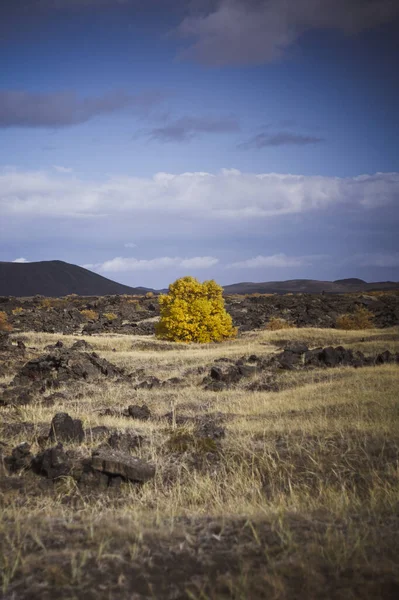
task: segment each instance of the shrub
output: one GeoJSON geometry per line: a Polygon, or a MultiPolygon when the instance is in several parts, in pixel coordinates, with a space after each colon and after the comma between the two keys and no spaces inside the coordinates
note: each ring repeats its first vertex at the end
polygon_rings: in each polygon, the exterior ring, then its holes
{"type": "Polygon", "coordinates": [[[146,293],[145,296],[146,299],[150,299],[154,297],[154,293],[150,291],[146,293]]]}
{"type": "Polygon", "coordinates": [[[336,326],[338,329],[351,330],[358,330],[369,329],[374,327],[373,320],[374,316],[372,312],[367,309],[363,307],[357,307],[354,313],[350,314],[349,313],[340,315],[336,321],[336,326]]]}
{"type": "Polygon", "coordinates": [[[6,312],[2,311],[0,311],[0,331],[6,332],[8,331],[12,331],[12,325],[8,323],[8,317],[6,312]]]}
{"type": "Polygon", "coordinates": [[[275,331],[277,330],[293,328],[295,326],[286,320],[282,318],[272,317],[268,322],[266,326],[266,329],[271,331],[275,331]]]}
{"type": "Polygon", "coordinates": [[[85,309],[80,311],[80,314],[89,320],[97,320],[99,316],[99,315],[96,311],[89,309],[85,309]]]}
{"type": "Polygon", "coordinates": [[[12,310],[12,314],[15,316],[17,316],[23,313],[23,309],[22,307],[18,307],[12,310]]]}
{"type": "Polygon", "coordinates": [[[41,302],[39,306],[39,308],[46,310],[49,310],[53,308],[54,304],[53,305],[53,300],[50,298],[44,298],[41,302]]]}
{"type": "Polygon", "coordinates": [[[110,321],[117,319],[118,317],[115,313],[111,312],[107,312],[109,313],[103,313],[103,317],[110,321]]]}
{"type": "Polygon", "coordinates": [[[234,337],[237,333],[237,329],[233,327],[231,316],[226,311],[224,307],[223,291],[221,287],[212,280],[201,283],[193,277],[182,277],[169,286],[169,293],[159,297],[161,316],[160,320],[156,327],[156,334],[159,338],[172,341],[188,343],[192,342],[203,343],[215,342],[234,337]]]}

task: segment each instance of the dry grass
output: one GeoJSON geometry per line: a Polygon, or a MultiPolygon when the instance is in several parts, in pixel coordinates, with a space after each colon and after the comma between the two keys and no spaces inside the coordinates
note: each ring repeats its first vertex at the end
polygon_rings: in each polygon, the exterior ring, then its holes
{"type": "MultiPolygon", "coordinates": [[[[83,420],[86,428],[104,425],[122,430],[133,428],[146,437],[138,455],[157,464],[157,477],[141,488],[126,484],[119,493],[84,495],[69,478],[58,482],[53,491],[39,489],[37,476],[25,483],[30,493],[21,493],[17,475],[15,488],[0,492],[0,565],[4,598],[188,598],[282,599],[307,598],[394,598],[399,585],[396,550],[399,539],[399,453],[398,366],[386,366],[290,372],[281,375],[282,389],[277,392],[249,392],[242,387],[214,394],[197,386],[201,378],[187,377],[184,387],[170,389],[134,390],[129,383],[108,381],[102,386],[85,385],[68,388],[71,398],[50,408],[39,405],[1,409],[4,422],[34,423],[33,450],[44,422],[48,426],[55,412],[63,411],[83,420]],[[195,445],[172,451],[169,441],[178,432],[193,434],[197,416],[216,414],[226,426],[226,437],[210,454],[195,445]],[[120,416],[99,416],[104,407],[121,408],[133,403],[147,403],[154,417],[145,423],[120,416]],[[184,426],[176,427],[161,417],[169,411],[188,420],[184,426]]],[[[345,331],[314,329],[253,332],[229,343],[203,346],[166,344],[149,337],[95,336],[86,338],[103,357],[132,371],[143,366],[147,373],[163,378],[183,374],[187,369],[210,364],[217,358],[272,353],[285,340],[306,342],[309,346],[342,345],[369,353],[399,350],[398,328],[389,330],[345,331]]],[[[54,334],[25,334],[25,341],[39,350],[58,339],[54,334]]],[[[88,437],[82,448],[88,455],[96,443],[88,437]]],[[[26,440],[26,432],[14,434],[13,445],[26,440]]],[[[77,336],[62,336],[68,346],[77,336]]]]}

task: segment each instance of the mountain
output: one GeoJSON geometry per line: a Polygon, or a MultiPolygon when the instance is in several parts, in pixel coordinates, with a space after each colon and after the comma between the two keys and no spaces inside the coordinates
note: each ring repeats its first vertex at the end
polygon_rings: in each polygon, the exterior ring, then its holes
{"type": "Polygon", "coordinates": [[[74,293],[83,296],[98,296],[122,294],[144,294],[152,289],[140,287],[135,288],[123,285],[101,276],[82,267],[57,260],[48,261],[24,263],[0,262],[0,296],[14,296],[18,297],[40,295],[51,297],[59,297],[74,293]]]}
{"type": "Polygon", "coordinates": [[[351,278],[332,281],[323,281],[303,279],[283,281],[252,283],[254,282],[245,282],[224,286],[224,290],[225,294],[279,293],[323,293],[321,292],[332,293],[365,292],[370,291],[379,291],[399,289],[399,282],[383,282],[369,283],[357,278],[351,278]]]}

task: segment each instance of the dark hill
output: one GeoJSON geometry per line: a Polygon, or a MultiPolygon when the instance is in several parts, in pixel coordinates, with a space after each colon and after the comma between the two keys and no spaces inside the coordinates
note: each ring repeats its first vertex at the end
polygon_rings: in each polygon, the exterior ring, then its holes
{"type": "Polygon", "coordinates": [[[19,297],[39,295],[50,297],[59,297],[74,293],[83,296],[100,296],[120,294],[144,294],[150,289],[140,287],[134,288],[117,283],[79,266],[70,264],[62,261],[48,261],[24,263],[0,262],[0,296],[14,296],[19,297]]]}
{"type": "Polygon", "coordinates": [[[257,283],[249,282],[245,282],[224,286],[224,293],[229,294],[276,293],[278,294],[291,293],[319,293],[323,292],[330,293],[341,293],[356,292],[379,291],[399,289],[399,282],[386,282],[368,283],[360,279],[353,278],[339,280],[333,282],[329,281],[310,280],[306,279],[257,283]]]}

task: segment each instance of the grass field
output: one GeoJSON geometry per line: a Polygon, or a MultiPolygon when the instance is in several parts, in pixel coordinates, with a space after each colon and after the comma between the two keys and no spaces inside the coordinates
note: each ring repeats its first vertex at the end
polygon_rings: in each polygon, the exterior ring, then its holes
{"type": "MultiPolygon", "coordinates": [[[[0,486],[0,548],[1,596],[8,599],[93,598],[110,599],[205,599],[396,598],[399,591],[399,366],[302,370],[280,373],[278,392],[250,392],[241,385],[219,393],[202,390],[198,367],[211,366],[216,358],[272,354],[287,341],[302,341],[311,346],[341,345],[370,355],[386,350],[399,352],[399,329],[345,332],[319,329],[294,329],[274,332],[252,332],[228,343],[205,346],[188,346],[159,342],[150,337],[96,336],[85,338],[101,356],[131,372],[140,368],[162,379],[175,376],[184,379],[180,387],[134,390],[130,382],[106,380],[99,385],[81,383],[66,387],[67,399],[48,407],[38,404],[0,409],[3,424],[0,428],[0,440],[12,446],[24,441],[33,442],[33,451],[38,451],[37,437],[60,410],[82,420],[87,430],[102,425],[123,431],[133,429],[145,438],[136,454],[156,464],[156,478],[140,487],[126,483],[117,491],[84,493],[70,477],[59,480],[50,488],[29,472],[13,476],[0,486]],[[226,427],[224,440],[204,444],[194,436],[196,423],[205,415],[226,427]],[[147,422],[128,419],[121,414],[100,416],[105,408],[121,410],[130,404],[147,404],[153,415],[147,422]],[[11,428],[15,424],[33,423],[28,439],[23,426],[11,428]]],[[[59,339],[55,335],[30,333],[23,336],[32,356],[42,353],[44,346],[59,339]]],[[[98,442],[88,435],[78,451],[88,455],[98,442]]],[[[65,345],[71,344],[77,337],[62,336],[65,345]]]]}

